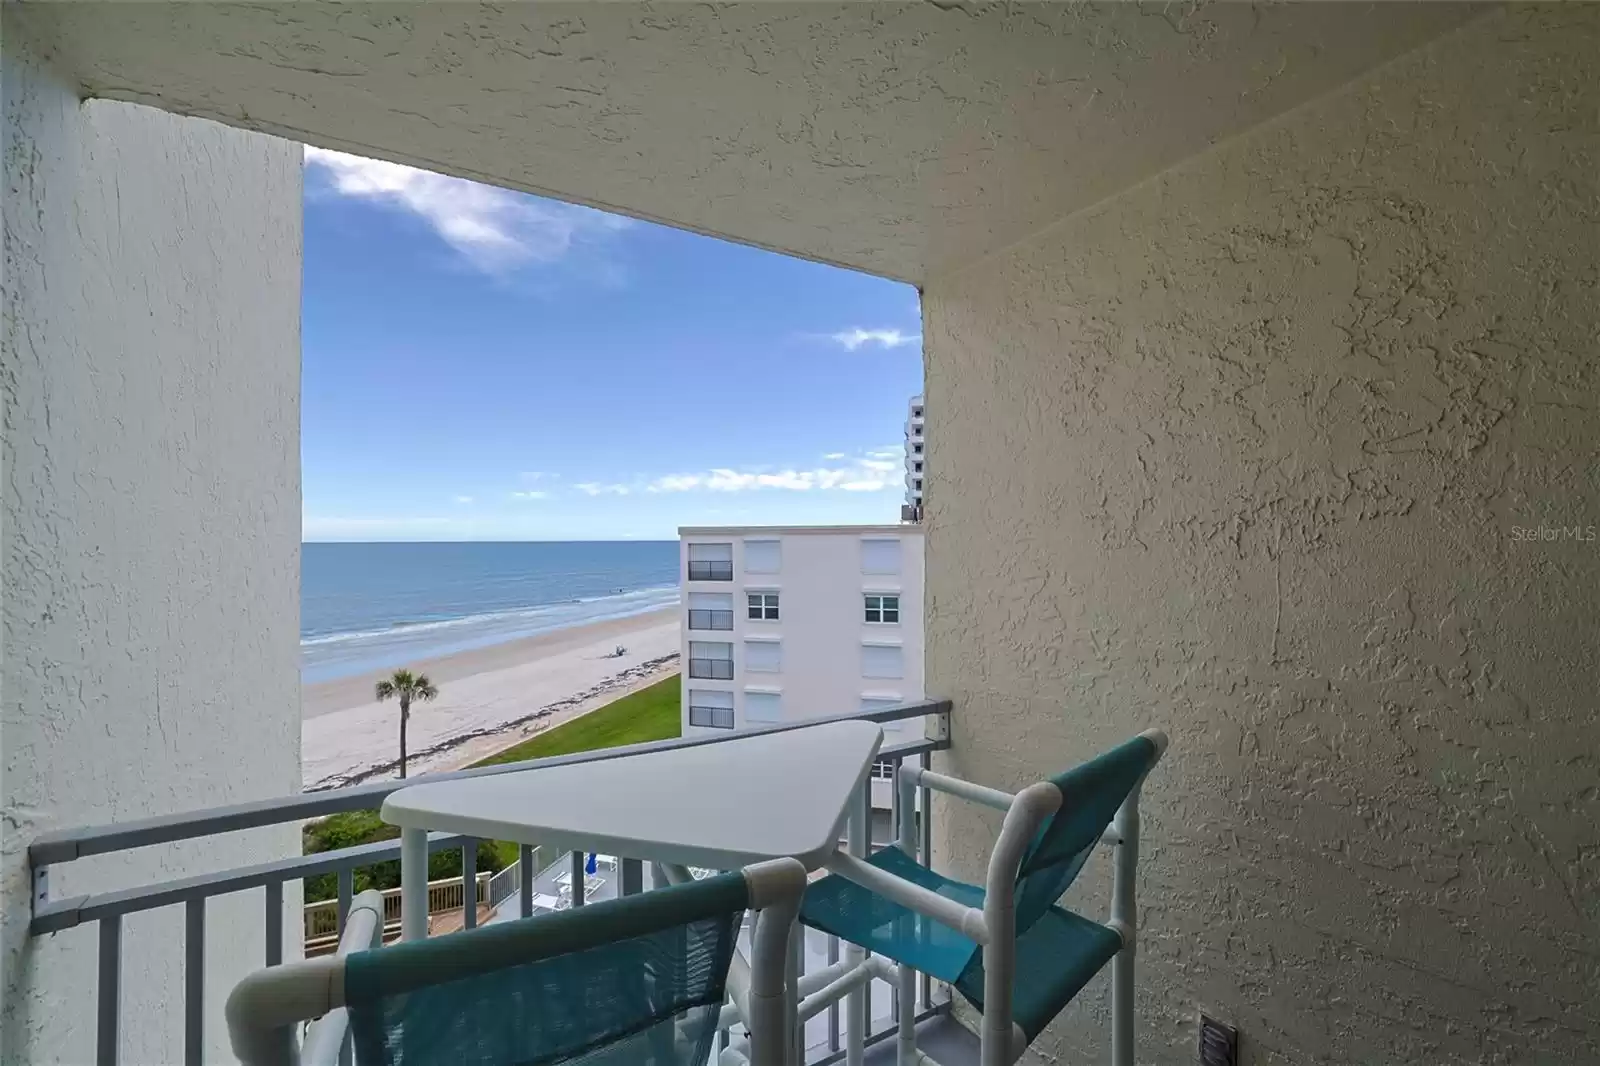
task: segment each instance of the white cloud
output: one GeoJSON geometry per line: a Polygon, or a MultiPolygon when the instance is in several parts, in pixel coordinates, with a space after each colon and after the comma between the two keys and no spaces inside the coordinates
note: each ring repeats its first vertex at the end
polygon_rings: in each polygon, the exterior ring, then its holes
{"type": "Polygon", "coordinates": [[[840,452],[831,452],[825,454],[822,459],[832,461],[842,459],[846,457],[846,453],[840,452]]]}
{"type": "Polygon", "coordinates": [[[829,335],[831,339],[849,351],[855,351],[867,345],[876,345],[886,349],[892,349],[920,342],[921,336],[917,333],[888,328],[869,329],[855,327],[829,335]]]}
{"type": "Polygon", "coordinates": [[[896,463],[861,457],[842,465],[804,469],[793,468],[774,470],[738,470],[731,468],[717,468],[697,473],[679,473],[658,477],[646,485],[646,492],[667,493],[699,491],[729,493],[765,490],[795,491],[800,492],[836,490],[854,492],[881,491],[896,483],[889,475],[896,469],[896,463]]]}
{"type": "Polygon", "coordinates": [[[369,200],[404,209],[424,219],[439,236],[481,272],[498,275],[529,265],[557,261],[579,246],[601,240],[631,224],[631,220],[584,207],[549,200],[389,162],[363,158],[306,145],[305,161],[327,172],[334,189],[341,195],[369,200]]]}
{"type": "Polygon", "coordinates": [[[539,490],[527,490],[523,491],[515,491],[511,493],[512,497],[516,499],[529,500],[539,500],[547,497],[549,493],[539,490]]]}
{"type": "Polygon", "coordinates": [[[455,497],[455,502],[459,504],[472,504],[474,501],[474,497],[467,495],[460,495],[455,497]]]}
{"type": "Polygon", "coordinates": [[[604,495],[614,495],[625,496],[631,492],[631,487],[625,484],[609,483],[584,482],[576,484],[574,488],[588,496],[593,497],[604,495]]]}

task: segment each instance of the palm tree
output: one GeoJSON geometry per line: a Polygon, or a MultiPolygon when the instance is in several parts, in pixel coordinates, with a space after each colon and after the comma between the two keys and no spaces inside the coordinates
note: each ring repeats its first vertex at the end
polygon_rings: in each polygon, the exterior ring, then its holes
{"type": "Polygon", "coordinates": [[[412,700],[430,701],[437,697],[438,689],[425,674],[414,674],[406,669],[398,669],[390,677],[378,682],[375,687],[376,699],[381,702],[397,697],[400,707],[400,740],[399,778],[406,779],[407,757],[407,728],[412,700]]]}

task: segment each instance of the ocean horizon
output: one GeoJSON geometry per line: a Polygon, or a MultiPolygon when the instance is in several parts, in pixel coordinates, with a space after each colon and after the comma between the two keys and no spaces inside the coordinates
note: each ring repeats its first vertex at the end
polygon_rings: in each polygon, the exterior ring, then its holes
{"type": "Polygon", "coordinates": [[[581,542],[307,542],[302,545],[301,668],[303,684],[327,681],[427,658],[453,654],[590,623],[634,616],[678,603],[678,541],[585,541],[581,542]]]}

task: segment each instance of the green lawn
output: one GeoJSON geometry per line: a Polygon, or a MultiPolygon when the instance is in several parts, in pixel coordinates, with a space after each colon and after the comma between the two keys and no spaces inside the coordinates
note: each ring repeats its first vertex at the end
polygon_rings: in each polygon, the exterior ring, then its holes
{"type": "MultiPolygon", "coordinates": [[[[677,674],[563,724],[474,765],[486,766],[679,737],[681,723],[679,678],[677,674]]],[[[376,811],[358,811],[333,815],[304,829],[304,851],[308,854],[393,838],[399,829],[382,823],[376,811]]],[[[356,891],[369,887],[388,888],[399,885],[399,863],[392,861],[356,872],[356,891]]],[[[478,850],[478,870],[498,871],[517,858],[516,846],[492,841],[478,850]]],[[[459,876],[461,859],[459,850],[434,853],[430,858],[430,879],[459,876]]],[[[332,898],[337,892],[336,876],[331,874],[305,880],[306,902],[332,898]]]]}
{"type": "Polygon", "coordinates": [[[485,766],[570,754],[610,747],[679,737],[681,732],[680,680],[677,674],[624,697],[475,764],[485,766]]]}

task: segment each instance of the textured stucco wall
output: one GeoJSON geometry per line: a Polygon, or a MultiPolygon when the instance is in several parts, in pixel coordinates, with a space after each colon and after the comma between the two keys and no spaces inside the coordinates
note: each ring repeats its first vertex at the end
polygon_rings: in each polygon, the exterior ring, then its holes
{"type": "MultiPolygon", "coordinates": [[[[3,566],[3,855],[4,1019],[0,1062],[92,1062],[96,932],[91,925],[29,941],[26,842],[45,829],[117,820],[292,792],[300,786],[298,678],[300,149],[291,143],[122,103],[82,102],[9,31],[5,67],[3,566]]],[[[137,1064],[181,1061],[182,907],[129,918],[124,924],[123,1062],[137,1064]]],[[[50,888],[58,898],[296,853],[298,832],[290,827],[220,838],[205,848],[156,848],[56,868],[50,888]]],[[[215,902],[209,924],[208,1042],[219,1052],[227,1046],[219,1011],[228,987],[263,958],[261,892],[215,902]]]]}
{"type": "Polygon", "coordinates": [[[16,17],[51,42],[64,68],[96,95],[145,103],[312,143],[544,193],[914,282],[1010,243],[1066,214],[1321,93],[1467,19],[1472,7],[1442,2],[1207,4],[892,2],[599,3],[555,2],[502,4],[19,4],[16,17]]]}
{"type": "MultiPolygon", "coordinates": [[[[1522,540],[1521,528],[1600,526],[1600,8],[1575,5],[1496,12],[1375,73],[928,287],[925,295],[932,480],[928,496],[929,690],[957,701],[952,767],[981,781],[1016,787],[1155,723],[1169,728],[1173,746],[1147,791],[1139,1025],[1141,1062],[1193,1063],[1195,1014],[1202,1007],[1240,1025],[1251,1063],[1596,1063],[1600,1049],[1600,540],[1522,540]]],[[[1108,990],[1102,978],[1039,1045],[1071,1062],[1105,1052],[1108,990]]],[[[977,877],[995,820],[941,804],[937,849],[962,872],[977,877]]],[[[1095,877],[1073,899],[1104,899],[1095,877]]]]}

